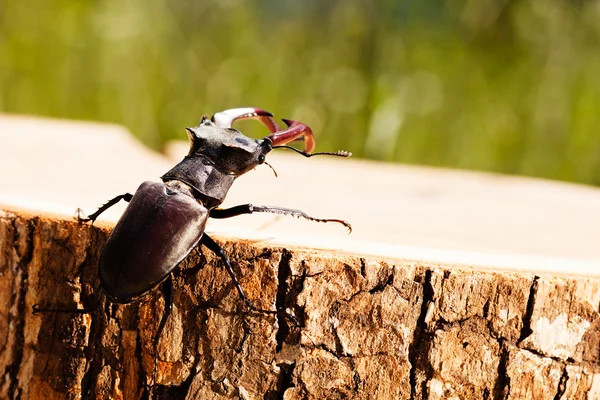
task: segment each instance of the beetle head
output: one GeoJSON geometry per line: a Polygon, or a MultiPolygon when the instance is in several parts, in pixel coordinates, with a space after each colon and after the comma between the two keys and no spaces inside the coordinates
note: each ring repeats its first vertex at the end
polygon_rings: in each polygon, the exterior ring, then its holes
{"type": "Polygon", "coordinates": [[[202,158],[225,174],[239,176],[259,165],[265,163],[265,155],[275,148],[287,148],[295,151],[306,157],[311,157],[317,155],[328,155],[348,157],[352,154],[346,151],[313,153],[315,142],[313,132],[307,125],[297,121],[282,119],[288,128],[282,130],[275,120],[270,112],[255,107],[246,107],[226,110],[215,114],[210,120],[203,116],[198,126],[193,128],[186,128],[190,139],[190,151],[187,157],[197,157],[202,158]],[[234,122],[243,119],[256,119],[263,123],[269,130],[271,134],[261,139],[253,139],[244,135],[239,131],[230,127],[234,122]],[[286,144],[298,140],[304,141],[305,148],[303,152],[286,144]]]}
{"type": "Polygon", "coordinates": [[[267,139],[255,139],[247,137],[237,130],[232,128],[223,128],[219,127],[209,119],[204,117],[199,125],[193,128],[186,128],[190,141],[190,150],[187,157],[201,157],[207,159],[210,163],[214,164],[217,169],[225,173],[238,176],[254,168],[260,164],[264,163],[266,154],[272,150],[272,142],[267,139]]]}

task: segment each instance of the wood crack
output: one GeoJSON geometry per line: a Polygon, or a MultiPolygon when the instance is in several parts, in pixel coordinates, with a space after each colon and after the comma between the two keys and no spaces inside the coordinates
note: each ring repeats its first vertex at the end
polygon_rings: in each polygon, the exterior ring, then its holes
{"type": "Polygon", "coordinates": [[[24,327],[25,323],[26,307],[25,299],[28,288],[28,281],[29,265],[33,257],[34,251],[34,235],[38,221],[37,217],[24,222],[18,218],[14,218],[11,222],[13,230],[13,244],[18,250],[24,242],[25,248],[23,254],[19,255],[19,260],[13,271],[14,277],[14,281],[13,291],[11,299],[11,310],[9,313],[9,324],[13,329],[13,335],[12,362],[6,369],[7,379],[10,383],[8,390],[9,398],[21,398],[21,390],[19,386],[18,376],[23,356],[25,337],[24,327]],[[21,226],[24,232],[20,232],[21,226]]]}
{"type": "Polygon", "coordinates": [[[531,327],[531,320],[534,310],[535,302],[538,288],[538,284],[539,276],[536,275],[533,280],[531,286],[525,313],[522,320],[522,327],[520,336],[516,346],[520,346],[520,343],[530,335],[534,332],[531,327]]]}
{"type": "Polygon", "coordinates": [[[418,384],[417,373],[421,371],[425,376],[421,383],[421,398],[427,398],[427,382],[433,375],[433,370],[427,359],[432,336],[427,327],[426,318],[429,306],[434,300],[434,290],[432,284],[432,271],[428,269],[422,278],[423,294],[420,313],[413,336],[413,340],[409,347],[410,377],[410,383],[411,389],[410,398],[415,399],[417,395],[417,390],[418,384]]]}

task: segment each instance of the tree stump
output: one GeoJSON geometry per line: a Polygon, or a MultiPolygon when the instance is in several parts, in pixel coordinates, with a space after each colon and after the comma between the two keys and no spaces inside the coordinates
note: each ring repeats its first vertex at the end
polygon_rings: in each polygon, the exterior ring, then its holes
{"type": "MultiPolygon", "coordinates": [[[[174,309],[154,353],[154,341],[164,305],[159,289],[152,291],[138,303],[114,305],[101,296],[97,274],[98,257],[114,223],[80,224],[44,203],[45,191],[36,194],[40,209],[24,209],[6,199],[19,183],[16,179],[6,192],[0,214],[0,344],[1,398],[53,399],[106,398],[136,399],[149,397],[155,360],[159,369],[152,395],[158,398],[327,399],[436,399],[459,398],[511,399],[600,399],[600,280],[594,236],[582,240],[557,208],[551,213],[564,231],[547,232],[533,222],[528,232],[514,232],[520,241],[532,236],[533,251],[515,256],[501,246],[527,246],[493,237],[463,235],[460,244],[441,245],[424,242],[423,247],[379,245],[351,238],[335,240],[344,231],[326,227],[330,235],[304,241],[307,232],[320,232],[321,226],[300,225],[299,231],[270,231],[290,224],[268,220],[266,231],[252,226],[243,240],[237,230],[228,236],[215,236],[226,251],[251,302],[264,309],[286,308],[298,317],[299,327],[282,316],[249,312],[217,257],[204,249],[195,249],[174,273],[174,309]],[[33,315],[31,306],[81,308],[92,306],[99,297],[99,306],[93,314],[47,313],[33,315]],[[538,233],[551,239],[551,232],[564,245],[544,250],[534,237],[538,233]]],[[[581,229],[594,234],[594,207],[580,206],[600,199],[598,190],[574,186],[560,201],[565,185],[473,174],[476,185],[505,185],[522,194],[537,184],[556,191],[549,201],[561,202],[575,216],[587,213],[591,221],[581,229]]],[[[346,206],[357,212],[342,215],[317,210],[320,217],[342,217],[354,222],[354,230],[370,223],[366,197],[374,191],[363,186],[375,178],[353,176],[358,186],[340,195],[321,189],[320,202],[330,196],[341,214],[346,206]]],[[[495,203],[473,201],[474,194],[463,179],[464,204],[487,209],[493,221],[495,203]]],[[[407,169],[397,179],[433,174],[445,182],[453,176],[444,171],[407,169]]],[[[57,181],[55,191],[77,197],[77,179],[63,176],[64,185],[57,181]]],[[[428,187],[415,210],[417,216],[436,211],[426,200],[439,186],[428,187]]],[[[390,211],[389,220],[381,222],[393,230],[405,229],[400,218],[390,211]]],[[[526,224],[531,213],[512,205],[517,224],[526,224]]],[[[483,221],[459,228],[485,232],[489,226],[483,221]]],[[[31,120],[12,126],[12,134],[25,130],[31,120]]],[[[441,232],[456,223],[451,217],[450,222],[438,221],[441,232]]],[[[309,182],[294,182],[305,187],[320,184],[315,176],[309,182]]],[[[120,192],[107,192],[96,200],[98,204],[120,192]]],[[[376,197],[387,200],[384,181],[376,197]]],[[[51,122],[63,133],[70,123],[51,122]]],[[[81,164],[85,175],[99,166],[81,164]]],[[[499,235],[510,230],[498,222],[499,235]]],[[[160,157],[148,164],[170,163],[160,157]]],[[[8,176],[8,166],[0,163],[1,171],[8,176]]],[[[373,169],[389,175],[380,164],[373,169]]],[[[25,181],[28,191],[37,182],[25,181]]],[[[454,212],[467,212],[458,205],[454,212]]]]}

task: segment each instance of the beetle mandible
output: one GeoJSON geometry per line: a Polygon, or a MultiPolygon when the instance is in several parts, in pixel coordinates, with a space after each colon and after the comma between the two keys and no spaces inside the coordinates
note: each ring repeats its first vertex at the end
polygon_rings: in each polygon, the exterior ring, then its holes
{"type": "MultiPolygon", "coordinates": [[[[282,130],[270,113],[258,108],[236,108],[217,113],[210,119],[203,117],[198,126],[187,129],[190,145],[189,153],[183,160],[161,177],[162,183],[148,181],[141,184],[134,194],[126,193],[115,197],[84,219],[77,210],[79,222],[94,222],[101,213],[122,200],[130,203],[107,240],[101,254],[98,271],[102,290],[112,303],[131,303],[162,283],[165,307],[154,342],[155,355],[160,336],[172,309],[172,281],[171,274],[196,246],[203,245],[220,257],[241,298],[250,310],[273,314],[279,311],[259,309],[247,298],[224,251],[204,230],[208,217],[219,219],[260,212],[288,215],[319,222],[337,222],[351,230],[350,224],[343,220],[314,218],[299,210],[277,207],[246,204],[224,209],[218,208],[236,178],[263,163],[267,154],[275,148],[288,148],[304,156],[327,155],[348,157],[352,154],[346,151],[313,153],[315,143],[313,133],[308,126],[300,122],[283,119],[288,128],[282,130]],[[241,119],[257,119],[267,127],[271,134],[261,139],[253,139],[232,128],[233,122],[241,119]],[[304,151],[285,145],[296,140],[304,140],[304,151]]],[[[89,313],[96,308],[71,310],[42,308],[35,304],[34,313],[46,311],[89,313]]],[[[156,362],[153,376],[156,382],[156,362]]]]}

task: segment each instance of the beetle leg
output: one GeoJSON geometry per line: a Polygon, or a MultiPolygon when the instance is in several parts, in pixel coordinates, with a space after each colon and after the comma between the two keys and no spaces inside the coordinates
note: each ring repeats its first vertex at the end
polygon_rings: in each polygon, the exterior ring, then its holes
{"type": "Polygon", "coordinates": [[[117,196],[109,201],[103,205],[95,212],[91,214],[86,217],[81,217],[82,211],[79,207],[76,211],[76,219],[80,222],[85,222],[92,221],[92,225],[101,213],[102,213],[123,199],[127,202],[131,200],[133,196],[129,193],[125,193],[125,194],[117,196]]]}
{"type": "Polygon", "coordinates": [[[267,111],[257,108],[248,107],[244,108],[240,108],[230,109],[217,113],[212,116],[211,120],[217,127],[224,128],[231,128],[232,124],[237,120],[244,119],[257,119],[267,127],[270,132],[275,132],[280,131],[280,128],[273,118],[273,114],[267,111]]]}
{"type": "Polygon", "coordinates": [[[221,219],[233,217],[244,214],[251,214],[256,212],[269,213],[292,216],[299,218],[303,218],[311,221],[320,222],[333,222],[342,224],[348,229],[350,234],[352,231],[352,227],[347,221],[338,219],[323,219],[311,217],[304,212],[300,210],[269,206],[258,206],[250,204],[246,204],[224,209],[213,209],[209,212],[211,218],[221,219]]]}
{"type": "Polygon", "coordinates": [[[154,358],[153,385],[156,385],[157,369],[158,345],[160,337],[172,310],[173,300],[172,294],[173,290],[172,278],[169,274],[169,276],[163,283],[162,287],[163,291],[164,303],[164,310],[154,341],[154,358]]]}
{"type": "Polygon", "coordinates": [[[305,143],[305,152],[310,153],[314,150],[315,144],[314,136],[312,130],[306,125],[300,122],[287,119],[282,119],[288,127],[287,129],[275,132],[265,138],[268,139],[273,143],[273,147],[281,146],[298,139],[303,139],[305,143]]]}
{"type": "MultiPolygon", "coordinates": [[[[262,309],[254,305],[247,297],[239,281],[236,276],[232,266],[225,252],[216,242],[205,233],[204,233],[201,240],[201,244],[205,245],[210,250],[220,257],[224,264],[226,269],[230,276],[241,298],[251,310],[262,313],[271,314],[278,314],[282,311],[277,311],[262,309]]],[[[296,317],[286,312],[285,315],[293,321],[298,326],[300,325],[296,317]]]]}
{"type": "Polygon", "coordinates": [[[272,314],[276,314],[276,311],[260,309],[249,301],[241,285],[236,276],[232,266],[226,254],[222,248],[211,238],[205,233],[204,233],[201,240],[201,244],[205,245],[206,247],[220,257],[224,264],[227,271],[231,277],[234,284],[240,296],[249,308],[255,311],[272,314]]]}
{"type": "Polygon", "coordinates": [[[339,150],[335,152],[325,152],[307,153],[306,151],[302,151],[293,147],[289,146],[274,146],[273,149],[280,148],[284,148],[292,150],[301,155],[308,158],[315,156],[324,155],[343,157],[347,158],[352,156],[352,153],[348,151],[344,150],[339,150]]]}

